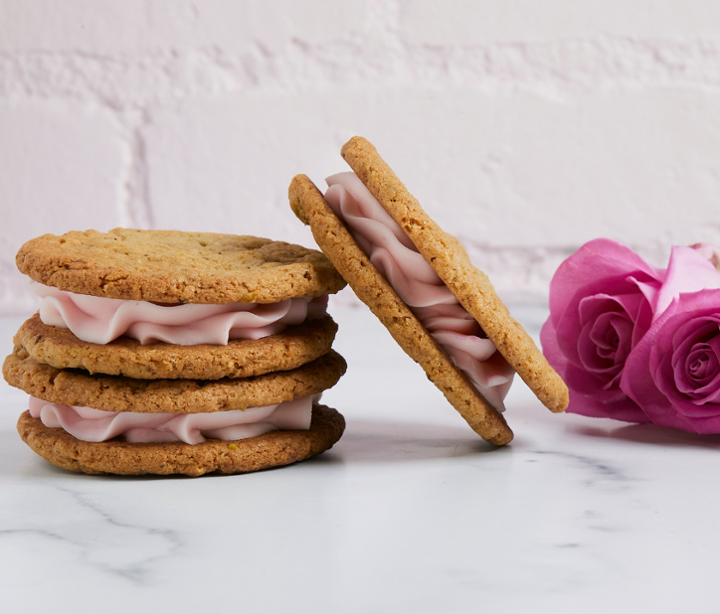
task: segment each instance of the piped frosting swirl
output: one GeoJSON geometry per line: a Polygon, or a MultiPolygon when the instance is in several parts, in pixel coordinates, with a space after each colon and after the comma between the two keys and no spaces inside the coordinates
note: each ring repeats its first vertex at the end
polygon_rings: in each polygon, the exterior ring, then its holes
{"type": "Polygon", "coordinates": [[[30,397],[29,410],[32,417],[40,419],[44,425],[50,428],[61,428],[79,440],[91,442],[103,442],[122,435],[128,443],[179,441],[189,444],[201,443],[207,438],[226,440],[237,440],[256,436],[275,430],[305,430],[310,429],[312,406],[322,396],[318,394],[274,405],[263,407],[205,413],[181,414],[159,413],[112,412],[92,408],[61,405],[30,397]]]}
{"type": "Polygon", "coordinates": [[[326,180],[329,187],[324,197],[337,216],[345,222],[353,236],[373,264],[389,282],[431,335],[445,350],[453,362],[487,400],[499,411],[504,411],[503,401],[511,385],[514,371],[490,340],[486,338],[479,324],[461,305],[403,231],[353,172],[335,174],[326,180]]]}
{"type": "Polygon", "coordinates": [[[143,345],[157,341],[178,345],[192,345],[207,344],[226,345],[230,339],[258,339],[279,333],[288,326],[300,324],[309,318],[323,317],[326,309],[327,296],[309,299],[299,298],[268,304],[245,303],[160,305],[142,301],[130,301],[71,293],[33,282],[30,287],[40,297],[39,316],[45,324],[70,329],[77,338],[90,343],[106,344],[123,335],[139,340],[143,345]]]}

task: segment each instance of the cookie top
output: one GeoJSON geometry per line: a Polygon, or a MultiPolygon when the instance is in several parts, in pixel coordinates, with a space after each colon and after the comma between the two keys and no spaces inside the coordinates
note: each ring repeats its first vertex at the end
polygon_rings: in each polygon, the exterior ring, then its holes
{"type": "Polygon", "coordinates": [[[196,476],[211,472],[232,473],[251,472],[301,461],[327,450],[341,438],[345,424],[343,416],[333,409],[320,405],[314,405],[310,430],[275,431],[251,438],[234,441],[212,439],[193,445],[175,442],[149,443],[129,443],[119,440],[96,443],[81,441],[59,428],[48,428],[26,411],[20,417],[17,427],[22,439],[38,454],[51,463],[68,470],[93,474],[114,474],[127,475],[158,474],[162,475],[177,474],[196,476]]]}
{"type": "Polygon", "coordinates": [[[144,413],[199,413],[267,406],[319,393],[333,386],[345,372],[346,364],[343,358],[332,350],[323,356],[294,370],[268,373],[258,377],[214,380],[161,379],[157,380],[142,380],[116,376],[90,375],[81,370],[59,369],[39,362],[17,347],[15,351],[5,359],[2,370],[5,381],[39,399],[66,405],[87,407],[116,412],[130,411],[144,413]]]}
{"type": "Polygon", "coordinates": [[[98,373],[140,379],[197,379],[208,380],[257,376],[270,372],[291,370],[319,358],[330,350],[338,325],[328,316],[286,328],[283,332],[256,340],[232,340],[226,345],[208,345],[182,346],[164,343],[142,345],[139,341],[123,336],[106,345],[89,343],[79,339],[69,330],[46,325],[36,313],[22,325],[14,337],[15,346],[24,349],[36,360],[56,368],[82,369],[92,374],[98,373]]]}
{"type": "Polygon", "coordinates": [[[40,283],[74,293],[111,298],[166,303],[203,303],[220,304],[232,302],[272,303],[291,298],[307,298],[339,291],[346,284],[320,252],[292,244],[249,236],[176,231],[140,230],[118,228],[105,233],[90,230],[83,232],[75,231],[59,236],[48,234],[30,240],[21,247],[16,257],[18,269],[40,283]]]}
{"type": "Polygon", "coordinates": [[[298,175],[293,180],[289,189],[290,205],[297,216],[305,223],[310,225],[314,238],[322,250],[353,289],[360,300],[364,302],[386,327],[395,340],[411,358],[421,365],[430,379],[443,393],[476,433],[486,440],[497,445],[508,443],[512,438],[512,432],[501,415],[477,390],[448,357],[386,280],[373,265],[314,185],[305,175],[298,175]]]}
{"type": "Polygon", "coordinates": [[[427,214],[377,152],[374,146],[363,137],[354,137],[343,146],[341,153],[348,164],[377,200],[405,232],[420,253],[430,265],[468,313],[472,315],[498,350],[543,404],[553,412],[562,412],[567,406],[569,398],[567,387],[520,324],[512,318],[507,308],[498,297],[492,284],[486,275],[472,264],[464,248],[456,238],[443,231],[427,214]]]}

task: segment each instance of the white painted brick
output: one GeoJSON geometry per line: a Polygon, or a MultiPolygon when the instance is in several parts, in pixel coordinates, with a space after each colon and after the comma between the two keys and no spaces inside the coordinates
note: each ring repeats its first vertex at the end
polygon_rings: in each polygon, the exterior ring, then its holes
{"type": "Polygon", "coordinates": [[[146,133],[149,174],[149,197],[156,227],[251,234],[310,244],[309,234],[291,212],[288,204],[287,189],[293,176],[298,173],[329,172],[343,163],[338,154],[340,145],[316,106],[322,96],[307,96],[297,100],[281,93],[265,94],[260,93],[194,101],[180,110],[155,113],[146,133]]]}
{"type": "Polygon", "coordinates": [[[673,38],[686,36],[717,37],[720,27],[720,4],[712,0],[663,1],[649,0],[604,0],[600,2],[592,0],[516,0],[512,2],[498,2],[494,0],[401,0],[398,23],[402,38],[408,42],[435,45],[466,45],[492,41],[536,42],[570,38],[582,38],[604,36],[624,37],[673,38]]]}
{"type": "Polygon", "coordinates": [[[586,96],[560,104],[517,95],[507,100],[478,101],[475,109],[465,108],[468,135],[463,138],[457,126],[450,140],[467,153],[472,138],[480,146],[465,164],[468,175],[478,178],[477,195],[472,194],[469,181],[462,182],[464,192],[457,200],[467,205],[462,214],[492,227],[492,238],[476,237],[493,245],[540,245],[573,246],[598,236],[608,236],[631,244],[686,243],[701,240],[719,242],[718,204],[720,200],[720,112],[715,95],[666,90],[651,92],[608,92],[601,96],[586,96]],[[478,126],[472,118],[481,118],[478,126]]]}
{"type": "Polygon", "coordinates": [[[329,40],[347,33],[363,23],[364,4],[363,0],[315,0],[309,3],[290,0],[206,0],[200,2],[185,0],[65,0],[0,0],[0,49],[19,51],[79,51],[93,54],[132,53],[162,49],[183,50],[215,46],[227,53],[242,53],[257,45],[268,51],[278,50],[294,37],[312,44],[329,40]]]}
{"type": "Polygon", "coordinates": [[[224,227],[285,228],[287,217],[285,189],[294,173],[304,172],[317,181],[345,166],[338,154],[341,142],[355,132],[369,137],[433,216],[450,231],[487,248],[554,245],[564,249],[601,235],[636,244],[720,240],[717,204],[720,200],[720,112],[715,96],[680,91],[617,93],[554,102],[527,95],[497,98],[470,92],[420,93],[404,90],[393,92],[307,94],[297,101],[280,93],[236,96],[184,106],[181,112],[156,115],[148,133],[151,197],[156,223],[191,229],[199,222],[209,230],[224,227]]]}
{"type": "Polygon", "coordinates": [[[27,104],[20,107],[0,107],[0,215],[0,312],[16,312],[15,304],[27,305],[24,279],[14,268],[15,255],[22,242],[48,232],[58,234],[75,229],[108,229],[118,225],[123,161],[112,118],[105,112],[60,102],[27,104]]]}

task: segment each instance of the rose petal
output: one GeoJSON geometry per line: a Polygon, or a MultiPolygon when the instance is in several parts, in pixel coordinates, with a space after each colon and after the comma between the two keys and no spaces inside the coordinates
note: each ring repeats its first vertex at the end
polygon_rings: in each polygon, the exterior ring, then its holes
{"type": "Polygon", "coordinates": [[[655,308],[656,318],[663,312],[674,298],[678,297],[683,293],[696,292],[700,290],[715,289],[720,288],[720,276],[711,263],[698,252],[691,248],[682,246],[673,246],[664,282],[657,297],[657,303],[655,308]]]}
{"type": "Polygon", "coordinates": [[[620,383],[620,387],[642,410],[645,415],[653,422],[687,430],[687,424],[681,420],[670,410],[667,398],[657,387],[651,373],[650,366],[650,357],[654,338],[657,332],[674,313],[677,307],[676,300],[670,304],[666,310],[653,324],[646,334],[633,349],[626,361],[620,383]]]}
{"type": "Polygon", "coordinates": [[[551,317],[541,326],[540,340],[543,353],[548,361],[563,380],[565,376],[565,371],[568,363],[567,359],[558,346],[557,333],[551,317]]]}
{"type": "Polygon", "coordinates": [[[720,335],[716,329],[716,335],[706,344],[702,344],[707,347],[707,361],[703,366],[703,371],[702,378],[698,378],[698,387],[695,394],[702,395],[707,395],[707,399],[711,397],[715,400],[720,392],[720,386],[717,379],[720,378],[720,335]]]}
{"type": "MultiPolygon", "coordinates": [[[[615,353],[616,347],[612,347],[612,356],[606,356],[602,355],[602,348],[599,348],[597,341],[593,337],[598,337],[603,338],[608,336],[607,329],[614,330],[609,324],[608,321],[610,314],[605,314],[596,321],[586,324],[583,328],[579,335],[577,345],[582,368],[596,374],[600,374],[606,372],[616,371],[622,368],[622,364],[617,365],[613,359],[615,353]]],[[[615,375],[612,372],[610,376],[615,375]]]]}
{"type": "Polygon", "coordinates": [[[718,322],[713,319],[702,322],[693,319],[679,327],[674,336],[673,343],[674,347],[672,360],[675,382],[678,391],[697,399],[704,396],[711,391],[702,389],[710,383],[717,374],[718,370],[718,362],[715,349],[707,341],[714,342],[716,348],[720,342],[718,335],[718,322]],[[715,368],[708,372],[708,363],[711,359],[706,360],[706,368],[701,376],[688,374],[688,363],[691,355],[697,356],[708,353],[715,354],[715,368]]]}
{"type": "Polygon", "coordinates": [[[716,269],[720,268],[720,249],[713,244],[705,243],[699,243],[689,246],[694,250],[698,252],[701,256],[709,261],[716,269]]]}
{"type": "Polygon", "coordinates": [[[597,347],[597,353],[600,358],[608,359],[614,363],[623,363],[630,350],[634,325],[627,313],[607,313],[599,317],[593,325],[589,337],[597,347]]]}
{"type": "Polygon", "coordinates": [[[590,417],[609,418],[623,421],[637,423],[646,423],[650,422],[649,418],[645,415],[640,407],[633,401],[624,395],[622,399],[616,401],[606,402],[601,402],[592,397],[581,395],[570,389],[569,394],[570,399],[567,413],[574,413],[590,417]]]}
{"type": "MultiPolygon", "coordinates": [[[[577,343],[579,333],[582,329],[584,321],[592,319],[593,313],[603,312],[603,304],[608,311],[611,305],[602,300],[614,302],[613,310],[625,311],[637,327],[649,327],[652,317],[652,311],[639,286],[639,278],[644,284],[644,290],[650,292],[654,284],[659,290],[660,282],[646,277],[645,273],[637,272],[637,276],[626,276],[596,281],[592,284],[578,289],[562,315],[557,321],[552,317],[557,333],[559,346],[570,362],[578,366],[583,366],[577,343]]],[[[632,340],[636,340],[634,331],[632,340]]]]}
{"type": "MultiPolygon", "coordinates": [[[[698,344],[691,352],[688,356],[684,364],[685,376],[694,383],[704,385],[714,377],[718,371],[718,362],[717,358],[709,344],[698,344]]],[[[689,388],[687,392],[692,391],[689,388]]]]}
{"type": "Polygon", "coordinates": [[[626,397],[626,395],[619,387],[620,378],[622,374],[621,367],[616,374],[611,373],[598,375],[576,366],[568,362],[565,373],[564,380],[568,387],[585,396],[592,396],[602,403],[618,401],[626,397]]]}
{"type": "MultiPolygon", "coordinates": [[[[628,248],[614,241],[606,239],[597,239],[587,243],[561,264],[552,279],[550,289],[550,306],[551,316],[556,326],[575,296],[578,289],[590,286],[599,281],[604,283],[606,280],[621,279],[638,274],[640,281],[650,280],[661,281],[663,272],[648,264],[638,255],[628,248]]],[[[591,294],[586,292],[583,296],[591,294]]]]}

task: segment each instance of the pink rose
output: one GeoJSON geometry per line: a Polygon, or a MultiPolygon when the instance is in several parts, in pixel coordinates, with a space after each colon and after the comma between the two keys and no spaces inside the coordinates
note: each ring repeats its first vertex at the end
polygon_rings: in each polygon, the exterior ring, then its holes
{"type": "Polygon", "coordinates": [[[720,290],[720,276],[711,263],[707,246],[673,247],[667,270],[655,269],[626,247],[605,239],[598,239],[587,244],[563,263],[552,280],[550,290],[550,316],[541,333],[543,348],[549,361],[565,379],[570,391],[569,411],[591,416],[607,417],[636,422],[651,421],[697,432],[720,432],[720,290]]]}
{"type": "Polygon", "coordinates": [[[710,289],[680,295],[656,321],[628,359],[621,385],[628,395],[640,405],[648,417],[655,423],[699,433],[720,433],[720,290],[710,289]]]}
{"type": "Polygon", "coordinates": [[[665,273],[649,265],[633,251],[617,242],[599,238],[586,244],[562,263],[552,280],[550,287],[550,317],[541,330],[541,343],[547,359],[568,385],[570,396],[568,411],[596,417],[610,417],[633,422],[648,422],[647,418],[636,402],[628,397],[620,385],[626,361],[631,351],[651,325],[656,301],[665,273]]]}

